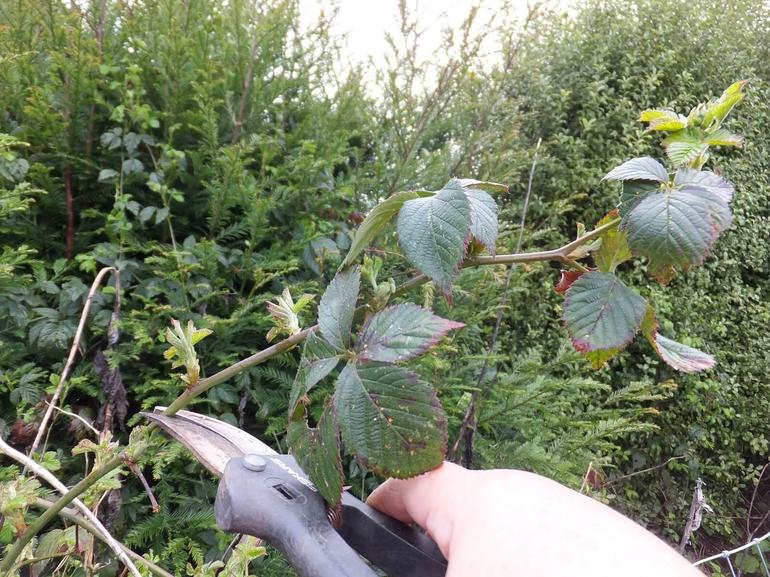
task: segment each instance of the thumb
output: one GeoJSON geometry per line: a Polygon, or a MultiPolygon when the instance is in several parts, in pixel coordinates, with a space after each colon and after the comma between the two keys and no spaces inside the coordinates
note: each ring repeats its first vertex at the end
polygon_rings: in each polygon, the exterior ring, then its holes
{"type": "Polygon", "coordinates": [[[445,462],[438,468],[422,475],[405,480],[389,479],[374,491],[367,501],[369,505],[407,524],[416,523],[425,530],[438,545],[444,556],[448,558],[453,529],[461,519],[460,502],[471,488],[470,477],[471,473],[465,469],[452,463],[445,462]]]}

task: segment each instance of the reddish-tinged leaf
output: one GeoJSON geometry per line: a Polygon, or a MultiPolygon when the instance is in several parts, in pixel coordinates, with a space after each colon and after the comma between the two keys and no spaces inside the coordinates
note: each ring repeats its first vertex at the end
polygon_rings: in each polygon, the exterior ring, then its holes
{"type": "Polygon", "coordinates": [[[661,358],[671,367],[682,372],[691,373],[700,371],[712,368],[716,364],[716,360],[710,355],[687,345],[674,341],[656,333],[655,338],[656,350],[661,358]]]}
{"type": "Polygon", "coordinates": [[[381,475],[402,478],[411,477],[439,466],[444,459],[447,440],[447,421],[433,387],[403,367],[380,363],[363,363],[359,365],[351,362],[341,372],[335,388],[334,400],[345,450],[369,469],[381,475]]]}
{"type": "Polygon", "coordinates": [[[625,286],[614,274],[598,272],[587,272],[575,281],[567,292],[564,307],[563,317],[576,349],[581,352],[615,349],[624,347],[638,331],[647,307],[646,301],[634,291],[625,286]]]}
{"type": "Polygon", "coordinates": [[[559,282],[555,286],[555,290],[557,293],[564,294],[570,287],[583,273],[583,271],[571,269],[569,270],[560,270],[561,276],[559,282]]]}
{"type": "Polygon", "coordinates": [[[418,356],[435,344],[451,330],[462,328],[464,324],[439,317],[427,309],[413,304],[402,304],[389,307],[375,314],[364,327],[358,342],[359,359],[386,362],[397,362],[418,356]]]}
{"type": "Polygon", "coordinates": [[[692,347],[683,344],[663,336],[658,331],[659,326],[652,307],[648,307],[642,325],[642,332],[653,347],[656,352],[664,362],[676,370],[688,373],[693,373],[712,368],[716,364],[716,360],[710,355],[692,347]]]}
{"type": "Polygon", "coordinates": [[[627,234],[628,244],[633,254],[647,257],[649,261],[648,271],[662,284],[666,284],[677,270],[686,271],[694,265],[702,263],[715,241],[719,230],[706,199],[690,192],[678,191],[655,193],[645,198],[629,213],[624,217],[621,227],[627,234]]]}
{"type": "Polygon", "coordinates": [[[734,192],[734,186],[722,177],[710,171],[701,171],[690,169],[679,169],[674,180],[678,190],[702,198],[708,207],[716,229],[720,233],[730,227],[732,220],[732,213],[729,206],[734,192]]]}

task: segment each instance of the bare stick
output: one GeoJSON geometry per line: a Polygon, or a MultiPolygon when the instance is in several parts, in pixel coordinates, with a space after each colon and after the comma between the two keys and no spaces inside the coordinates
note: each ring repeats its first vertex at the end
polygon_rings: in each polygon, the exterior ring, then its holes
{"type": "Polygon", "coordinates": [[[669,463],[675,460],[685,458],[682,456],[675,456],[666,460],[665,462],[640,470],[618,477],[607,482],[602,484],[604,487],[608,487],[620,481],[642,474],[665,467],[669,463]]]}
{"type": "Polygon", "coordinates": [[[158,513],[160,510],[160,506],[155,497],[150,486],[142,472],[140,468],[134,463],[129,463],[129,469],[138,477],[146,492],[150,501],[152,508],[153,513],[158,513]]]}
{"type": "Polygon", "coordinates": [[[713,512],[705,498],[702,488],[704,483],[699,477],[696,481],[696,486],[694,491],[686,525],[684,529],[678,549],[679,553],[683,554],[693,532],[697,530],[701,525],[702,515],[704,511],[709,512],[713,512]]]}
{"type": "MultiPolygon", "coordinates": [[[[60,516],[76,524],[106,543],[103,536],[98,529],[88,521],[79,515],[73,509],[64,508],[59,513],[60,516]]],[[[159,577],[174,577],[173,575],[146,558],[130,549],[121,543],[120,545],[123,550],[131,558],[147,567],[151,572],[159,577]]],[[[47,509],[53,506],[53,502],[44,499],[38,498],[34,505],[42,509],[47,509]]]]}
{"type": "MultiPolygon", "coordinates": [[[[101,533],[101,537],[116,554],[121,561],[135,577],[141,577],[141,575],[131,560],[123,550],[119,542],[114,538],[93,513],[82,501],[75,497],[71,501],[94,526],[101,533]]],[[[23,465],[37,476],[42,478],[55,488],[64,496],[68,495],[71,490],[64,485],[60,480],[47,470],[30,458],[6,444],[4,440],[0,439],[0,451],[23,465]]]]}
{"type": "Polygon", "coordinates": [[[755,486],[747,513],[746,522],[747,541],[751,541],[755,534],[770,515],[770,511],[763,516],[757,526],[753,531],[750,529],[751,521],[751,515],[757,494],[766,470],[770,467],[770,463],[766,463],[763,467],[757,480],[757,485],[755,486]]]}
{"type": "Polygon", "coordinates": [[[89,291],[64,369],[63,370],[53,396],[47,408],[29,452],[30,455],[34,453],[38,447],[45,433],[68,378],[73,367],[89,312],[97,289],[106,275],[111,272],[118,275],[119,271],[112,267],[106,267],[100,270],[93,282],[89,291]]]}
{"type": "MultiPolygon", "coordinates": [[[[81,416],[71,412],[65,410],[59,407],[54,407],[56,411],[71,417],[78,420],[86,426],[92,433],[98,437],[101,433],[91,425],[86,419],[81,416]]],[[[50,403],[46,402],[47,405],[54,406],[50,403]]]]}
{"type": "Polygon", "coordinates": [[[581,485],[579,492],[583,493],[586,488],[587,487],[590,475],[593,469],[593,461],[590,461],[582,482],[581,485]]]}

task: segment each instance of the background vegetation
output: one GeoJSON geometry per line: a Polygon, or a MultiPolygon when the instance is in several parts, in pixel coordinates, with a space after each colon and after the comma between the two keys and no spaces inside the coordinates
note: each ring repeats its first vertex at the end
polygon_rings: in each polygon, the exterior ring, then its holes
{"type": "MultiPolygon", "coordinates": [[[[525,22],[499,14],[492,28],[474,20],[447,35],[435,61],[418,58],[419,27],[406,9],[386,67],[339,72],[339,42],[324,19],[301,31],[296,1],[219,0],[62,3],[54,0],[0,0],[0,134],[0,298],[0,433],[20,449],[28,448],[66,358],[90,284],[102,266],[119,268],[121,283],[98,290],[63,407],[121,438],[143,409],[170,403],[184,386],[163,360],[164,332],[173,317],[214,331],[199,347],[204,376],[263,347],[271,324],[264,304],[288,285],[294,294],[320,294],[348,247],[351,231],[372,202],[400,189],[438,188],[452,175],[506,182],[512,191],[498,199],[504,223],[501,244],[514,251],[533,158],[538,157],[522,240],[524,249],[549,248],[574,237],[576,221],[591,225],[616,203],[617,188],[599,180],[623,159],[660,151],[636,120],[639,110],[664,105],[683,111],[743,77],[751,81],[746,102],[735,111],[730,129],[746,135],[745,149],[718,157],[718,165],[736,186],[735,221],[707,263],[661,291],[637,269],[628,272],[656,301],[660,319],[672,337],[708,350],[720,364],[703,375],[675,375],[641,347],[634,347],[597,373],[567,347],[550,265],[515,268],[506,289],[506,268],[466,271],[458,282],[453,310],[427,290],[423,298],[440,313],[469,325],[420,361],[419,369],[437,384],[455,433],[476,387],[483,389],[472,460],[474,467],[520,467],[538,471],[607,500],[675,543],[681,537],[696,479],[702,478],[711,508],[689,551],[695,557],[765,532],[770,500],[760,475],[768,454],[770,274],[770,104],[770,7],[757,0],[593,0],[566,16],[541,5],[525,22]],[[506,310],[494,351],[487,352],[500,303],[506,310]],[[119,322],[109,325],[120,292],[119,322]],[[492,33],[496,57],[486,54],[492,33]]],[[[214,482],[180,447],[168,442],[143,465],[161,509],[155,514],[137,478],[128,477],[104,500],[99,512],[116,535],[138,551],[151,551],[174,573],[221,556],[228,540],[213,527],[214,482]]],[[[294,354],[282,355],[212,390],[194,409],[229,420],[282,448],[288,395],[297,362],[294,354]]],[[[49,441],[47,461],[65,483],[82,475],[84,460],[70,448],[91,434],[78,420],[59,414],[49,441]]],[[[378,481],[351,463],[348,470],[356,491],[366,494],[378,481]]],[[[280,557],[267,555],[257,574],[286,574],[280,557]]],[[[383,240],[382,250],[399,250],[392,238],[383,240]]],[[[6,467],[2,481],[17,475],[6,467]]]]}

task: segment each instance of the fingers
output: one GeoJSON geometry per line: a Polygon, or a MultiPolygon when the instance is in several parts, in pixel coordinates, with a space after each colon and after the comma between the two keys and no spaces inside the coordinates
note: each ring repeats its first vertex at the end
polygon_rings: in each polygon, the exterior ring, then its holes
{"type": "Polygon", "coordinates": [[[405,496],[409,491],[411,480],[407,480],[389,479],[382,484],[371,494],[367,500],[367,504],[406,524],[411,524],[417,522],[407,510],[403,501],[405,496]]]}
{"type": "Polygon", "coordinates": [[[439,468],[414,478],[403,480],[390,479],[375,490],[367,501],[369,505],[405,523],[417,523],[434,539],[444,555],[448,556],[453,529],[460,520],[460,508],[455,504],[462,500],[470,484],[468,480],[470,472],[452,463],[445,463],[439,468]]]}

